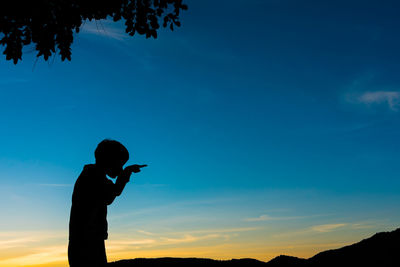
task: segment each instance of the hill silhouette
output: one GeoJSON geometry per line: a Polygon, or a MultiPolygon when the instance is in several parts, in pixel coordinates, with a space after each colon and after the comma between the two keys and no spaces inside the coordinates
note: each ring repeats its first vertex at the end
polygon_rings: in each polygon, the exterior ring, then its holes
{"type": "Polygon", "coordinates": [[[111,267],[167,267],[172,266],[177,267],[190,266],[201,267],[205,266],[210,267],[216,266],[221,267],[256,267],[260,266],[267,267],[323,267],[338,266],[343,267],[368,266],[391,267],[396,267],[400,266],[400,258],[398,253],[400,248],[400,228],[393,231],[377,233],[371,237],[354,244],[337,249],[329,250],[319,253],[309,259],[305,259],[289,256],[282,255],[275,258],[268,262],[264,262],[253,259],[216,260],[199,258],[149,258],[151,259],[141,258],[114,262],[107,264],[111,267]]]}
{"type": "Polygon", "coordinates": [[[399,250],[400,248],[400,227],[396,230],[391,232],[384,232],[378,233],[371,237],[363,240],[360,242],[338,249],[321,252],[307,260],[312,266],[380,266],[391,267],[400,266],[399,250]]]}

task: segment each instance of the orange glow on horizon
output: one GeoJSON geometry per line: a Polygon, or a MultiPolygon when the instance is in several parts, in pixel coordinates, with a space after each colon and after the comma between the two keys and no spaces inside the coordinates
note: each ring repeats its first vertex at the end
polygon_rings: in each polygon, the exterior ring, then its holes
{"type": "MultiPolygon", "coordinates": [[[[131,251],[121,251],[109,249],[107,251],[108,261],[111,262],[124,259],[145,258],[175,257],[182,258],[196,257],[197,258],[209,258],[217,260],[226,260],[244,258],[252,258],[266,262],[277,256],[284,254],[298,257],[307,258],[323,250],[340,247],[348,244],[319,244],[318,248],[312,247],[316,245],[292,246],[259,246],[252,244],[234,244],[225,244],[210,246],[205,245],[199,246],[180,247],[164,249],[135,249],[131,251]]],[[[0,267],[26,266],[33,267],[57,267],[68,266],[67,253],[67,246],[57,246],[59,247],[42,248],[41,253],[22,255],[18,257],[4,258],[0,258],[0,267]]]]}

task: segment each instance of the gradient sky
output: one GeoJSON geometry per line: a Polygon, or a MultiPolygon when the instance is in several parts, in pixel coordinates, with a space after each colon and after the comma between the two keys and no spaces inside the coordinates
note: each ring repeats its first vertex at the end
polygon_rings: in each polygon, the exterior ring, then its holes
{"type": "Polygon", "coordinates": [[[105,21],[85,24],[81,33],[75,35],[71,62],[62,62],[56,57],[48,62],[36,60],[31,48],[26,48],[23,60],[15,66],[3,56],[0,63],[0,266],[38,265],[43,266],[67,266],[66,255],[69,213],[73,185],[84,165],[94,162],[94,148],[103,138],[113,138],[123,143],[131,153],[131,162],[150,165],[128,183],[123,194],[109,208],[109,239],[106,244],[109,261],[139,257],[206,257],[220,259],[250,257],[265,261],[281,254],[309,257],[320,251],[353,243],[380,231],[392,230],[400,226],[400,141],[400,36],[400,3],[396,1],[323,1],[270,0],[202,1],[185,0],[190,9],[181,16],[182,27],[172,31],[162,30],[157,40],[125,36],[121,24],[105,21]]]}

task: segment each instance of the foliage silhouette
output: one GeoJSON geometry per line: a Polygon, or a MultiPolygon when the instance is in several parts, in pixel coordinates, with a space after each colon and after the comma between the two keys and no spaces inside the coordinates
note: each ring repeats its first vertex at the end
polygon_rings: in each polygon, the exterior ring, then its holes
{"type": "Polygon", "coordinates": [[[125,20],[126,33],[132,36],[136,33],[150,37],[157,38],[157,32],[160,27],[160,19],[164,28],[168,27],[173,31],[174,25],[180,27],[179,15],[181,10],[186,10],[187,6],[180,0],[110,0],[106,1],[88,0],[12,0],[2,4],[0,11],[0,42],[5,48],[3,53],[7,60],[12,60],[16,65],[22,58],[22,48],[33,43],[37,52],[37,57],[43,56],[46,61],[58,51],[63,62],[66,59],[71,60],[71,47],[74,32],[78,33],[85,19],[90,21],[111,18],[115,21],[125,20]]]}
{"type": "Polygon", "coordinates": [[[281,255],[268,262],[264,262],[252,259],[236,259],[223,261],[207,259],[191,258],[166,258],[125,260],[109,263],[108,266],[113,267],[169,267],[191,266],[204,267],[257,267],[261,266],[268,267],[336,267],[374,266],[385,267],[393,267],[400,266],[400,260],[398,253],[400,238],[400,227],[396,230],[391,232],[385,232],[379,233],[358,243],[337,249],[322,252],[308,259],[304,259],[295,257],[281,255]]]}

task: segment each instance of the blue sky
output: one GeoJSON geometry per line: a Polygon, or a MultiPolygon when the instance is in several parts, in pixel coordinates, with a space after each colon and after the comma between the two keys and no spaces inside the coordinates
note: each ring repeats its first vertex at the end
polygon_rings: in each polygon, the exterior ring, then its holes
{"type": "MultiPolygon", "coordinates": [[[[131,162],[150,165],[127,188],[125,193],[110,209],[110,239],[120,243],[109,246],[114,259],[141,256],[202,256],[220,258],[247,256],[264,260],[283,253],[299,256],[311,256],[314,252],[354,242],[375,232],[393,229],[399,226],[399,185],[400,81],[398,75],[399,63],[399,4],[395,1],[337,1],[333,2],[272,0],[265,1],[186,1],[190,9],[182,14],[182,27],[172,31],[161,31],[157,40],[125,36],[121,24],[105,21],[85,24],[81,33],[75,36],[71,62],[37,60],[28,47],[22,61],[15,66],[3,59],[0,63],[0,148],[0,206],[5,218],[0,224],[2,231],[16,234],[3,240],[6,244],[27,232],[53,231],[60,234],[57,241],[34,241],[45,249],[48,242],[64,250],[62,237],[66,236],[72,187],[84,164],[94,162],[93,152],[98,142],[105,138],[113,138],[125,144],[131,154],[131,162]],[[135,247],[126,247],[121,240],[128,235],[135,247]]],[[[9,259],[0,264],[16,263],[9,259]]]]}

